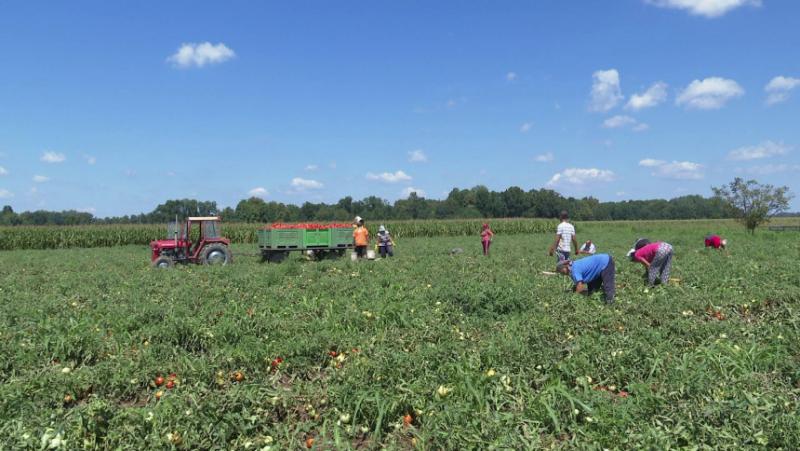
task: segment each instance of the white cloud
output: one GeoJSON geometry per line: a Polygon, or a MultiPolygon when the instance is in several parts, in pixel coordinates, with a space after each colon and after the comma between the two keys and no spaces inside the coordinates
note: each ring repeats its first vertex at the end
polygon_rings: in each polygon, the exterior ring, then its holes
{"type": "Polygon", "coordinates": [[[618,71],[614,68],[609,70],[601,70],[594,72],[589,111],[603,112],[607,111],[615,107],[623,98],[620,87],[620,79],[618,71]]]}
{"type": "Polygon", "coordinates": [[[637,122],[635,119],[629,116],[621,115],[617,115],[612,117],[605,120],[603,124],[603,128],[619,128],[628,126],[636,124],[637,122]]]}
{"type": "Polygon", "coordinates": [[[697,163],[686,161],[681,162],[677,161],[667,162],[662,160],[648,159],[644,159],[639,162],[640,166],[653,168],[654,170],[651,175],[659,177],[680,180],[698,180],[703,178],[704,174],[702,173],[703,165],[697,163]]]}
{"type": "Polygon", "coordinates": [[[315,164],[310,164],[305,167],[306,172],[307,171],[314,171],[318,170],[319,166],[315,164]]]}
{"type": "Polygon", "coordinates": [[[666,163],[666,162],[662,160],[651,159],[647,158],[649,159],[644,159],[639,162],[639,165],[645,167],[653,167],[660,166],[666,163]]]}
{"type": "Polygon", "coordinates": [[[765,91],[769,94],[766,100],[766,105],[773,105],[788,100],[791,91],[800,86],[800,79],[791,77],[777,76],[772,79],[765,87],[765,91]]]}
{"type": "Polygon", "coordinates": [[[676,100],[676,105],[684,105],[688,108],[693,109],[718,109],[722,107],[731,99],[742,96],[744,92],[743,88],[735,81],[718,77],[710,77],[703,80],[695,80],[688,85],[679,95],[676,100]]]}
{"type": "Polygon", "coordinates": [[[625,109],[639,111],[639,110],[656,106],[666,100],[667,96],[667,84],[659,81],[646,90],[644,93],[632,95],[625,107],[625,109]]]}
{"type": "Polygon", "coordinates": [[[626,192],[624,191],[619,191],[615,193],[617,195],[615,196],[621,197],[626,195],[626,192]]]}
{"type": "Polygon", "coordinates": [[[426,194],[424,190],[418,188],[410,187],[405,187],[401,192],[401,196],[404,198],[409,198],[412,193],[416,193],[418,197],[425,197],[426,194]]]}
{"type": "Polygon", "coordinates": [[[208,64],[212,64],[221,63],[235,57],[235,52],[222,43],[213,45],[207,41],[202,43],[188,43],[182,44],[175,54],[172,55],[166,60],[179,67],[202,67],[208,64]]]}
{"type": "Polygon", "coordinates": [[[92,207],[86,207],[77,210],[78,212],[87,213],[94,215],[96,212],[96,208],[92,207]]]}
{"type": "Polygon", "coordinates": [[[427,156],[422,149],[417,149],[408,152],[408,156],[409,156],[408,160],[411,162],[427,162],[428,160],[427,156]]]}
{"type": "Polygon", "coordinates": [[[387,183],[394,183],[407,181],[411,181],[413,178],[401,170],[399,170],[393,173],[385,172],[378,174],[371,173],[367,173],[366,178],[369,180],[386,182],[387,183]]]}
{"type": "Polygon", "coordinates": [[[4,167],[0,166],[0,176],[3,176],[8,175],[8,172],[4,167]]]}
{"type": "Polygon", "coordinates": [[[733,150],[728,154],[728,159],[737,161],[748,160],[752,160],[766,158],[774,156],[783,155],[789,152],[792,148],[780,142],[776,143],[768,140],[757,145],[741,147],[733,150]]]}
{"type": "Polygon", "coordinates": [[[300,177],[296,177],[291,180],[291,186],[295,188],[300,190],[311,189],[320,189],[324,187],[322,183],[315,180],[299,178],[300,177]]]}
{"type": "Polygon", "coordinates": [[[262,187],[257,187],[248,191],[248,196],[253,197],[264,198],[268,196],[269,194],[268,190],[262,187]]]}
{"type": "Polygon", "coordinates": [[[739,168],[737,172],[745,172],[749,174],[762,175],[768,175],[782,172],[793,171],[800,171],[800,165],[778,164],[768,164],[766,165],[759,165],[746,168],[743,169],[739,168]]]}
{"type": "Polygon", "coordinates": [[[84,159],[86,160],[87,164],[92,165],[96,164],[96,157],[89,155],[84,155],[84,159]]]}
{"type": "Polygon", "coordinates": [[[581,185],[593,182],[609,182],[615,180],[615,175],[613,171],[593,168],[568,168],[561,172],[553,175],[547,183],[548,186],[553,186],[565,183],[575,185],[581,185]]]}
{"type": "Polygon", "coordinates": [[[520,127],[520,132],[522,133],[526,133],[528,132],[532,129],[533,125],[533,124],[529,122],[524,122],[520,127]]]}
{"type": "Polygon", "coordinates": [[[703,16],[707,18],[715,18],[721,16],[734,9],[747,5],[756,6],[761,6],[762,0],[645,0],[645,2],[659,7],[685,10],[694,15],[703,16]]]}
{"type": "Polygon", "coordinates": [[[534,159],[537,162],[544,163],[551,162],[554,160],[554,156],[552,152],[546,152],[546,153],[535,156],[534,159]]]}
{"type": "Polygon", "coordinates": [[[622,128],[631,127],[635,131],[640,132],[649,129],[649,126],[647,124],[638,122],[637,120],[632,117],[624,115],[617,115],[612,117],[605,120],[602,127],[611,129],[616,128],[622,128]]]}
{"type": "Polygon", "coordinates": [[[62,153],[48,151],[43,153],[42,157],[40,159],[42,162],[54,164],[52,163],[61,163],[66,160],[66,156],[62,153]]]}
{"type": "Polygon", "coordinates": [[[14,194],[11,192],[5,189],[0,189],[0,199],[6,199],[14,197],[14,194]]]}
{"type": "Polygon", "coordinates": [[[32,177],[33,182],[38,183],[44,183],[49,181],[50,179],[49,177],[41,175],[34,175],[33,179],[32,177]]]}
{"type": "Polygon", "coordinates": [[[507,73],[506,76],[507,81],[513,82],[514,81],[518,78],[518,75],[514,72],[513,71],[507,73]]]}

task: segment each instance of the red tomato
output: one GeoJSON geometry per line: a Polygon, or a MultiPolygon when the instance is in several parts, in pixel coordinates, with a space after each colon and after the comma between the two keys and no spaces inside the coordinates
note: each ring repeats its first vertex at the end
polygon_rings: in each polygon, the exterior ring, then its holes
{"type": "Polygon", "coordinates": [[[157,387],[159,387],[163,385],[165,381],[163,377],[161,376],[159,376],[155,378],[154,382],[157,387]]]}
{"type": "Polygon", "coordinates": [[[315,438],[307,438],[305,442],[306,448],[310,449],[311,447],[312,449],[315,440],[313,439],[315,438]]]}
{"type": "Polygon", "coordinates": [[[173,380],[169,380],[166,384],[166,388],[169,389],[173,389],[175,386],[175,382],[173,380]]]}
{"type": "Polygon", "coordinates": [[[338,353],[335,351],[331,351],[330,350],[329,355],[334,358],[337,357],[338,353]]]}

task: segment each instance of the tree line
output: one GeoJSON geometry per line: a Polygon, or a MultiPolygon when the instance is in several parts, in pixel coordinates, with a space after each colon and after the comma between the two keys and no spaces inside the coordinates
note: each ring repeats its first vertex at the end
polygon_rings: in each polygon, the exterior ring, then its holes
{"type": "Polygon", "coordinates": [[[175,219],[176,214],[179,218],[220,214],[225,221],[264,223],[276,222],[349,220],[357,215],[367,218],[390,220],[482,218],[487,217],[529,217],[556,218],[561,210],[568,210],[572,218],[579,220],[647,220],[670,219],[710,219],[732,217],[725,200],[718,196],[706,198],[698,195],[689,195],[669,199],[633,200],[602,202],[592,197],[565,197],[550,189],[532,189],[527,191],[515,186],[499,191],[493,191],[482,185],[468,189],[453,188],[444,200],[426,199],[413,193],[406,199],[397,200],[393,203],[375,196],[370,196],[360,200],[347,196],[332,204],[306,202],[300,205],[265,200],[254,197],[242,200],[234,207],[218,208],[217,202],[188,199],[168,200],[149,213],[103,218],[94,217],[91,213],[72,211],[38,211],[15,213],[11,206],[5,206],[0,214],[0,225],[55,225],[165,223],[175,219]]]}

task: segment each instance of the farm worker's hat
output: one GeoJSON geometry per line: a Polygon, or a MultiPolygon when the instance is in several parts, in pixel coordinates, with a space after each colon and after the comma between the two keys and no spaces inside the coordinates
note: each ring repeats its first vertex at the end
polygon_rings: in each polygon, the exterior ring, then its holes
{"type": "Polygon", "coordinates": [[[384,225],[380,225],[378,231],[381,232],[385,232],[386,230],[385,226],[384,225]]]}
{"type": "Polygon", "coordinates": [[[636,251],[634,248],[631,248],[626,255],[629,258],[631,258],[636,251]]]}
{"type": "Polygon", "coordinates": [[[356,216],[354,220],[355,223],[358,223],[362,221],[362,218],[360,216],[356,216]]]}
{"type": "Polygon", "coordinates": [[[490,228],[489,227],[488,223],[484,223],[483,226],[484,229],[490,228]]]}
{"type": "Polygon", "coordinates": [[[726,247],[727,245],[727,239],[723,239],[721,242],[722,247],[726,247]]]}

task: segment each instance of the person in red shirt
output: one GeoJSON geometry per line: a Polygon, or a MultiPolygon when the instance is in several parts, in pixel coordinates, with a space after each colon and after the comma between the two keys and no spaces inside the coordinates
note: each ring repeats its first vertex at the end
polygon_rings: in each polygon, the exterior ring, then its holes
{"type": "Polygon", "coordinates": [[[489,256],[489,251],[494,233],[489,227],[488,223],[484,223],[481,234],[481,239],[483,248],[483,252],[484,256],[489,256]]]}
{"type": "Polygon", "coordinates": [[[647,268],[647,280],[649,286],[653,287],[658,279],[663,285],[668,283],[670,275],[673,252],[672,246],[665,242],[654,242],[640,247],[638,242],[627,254],[632,261],[641,263],[647,268]]]}
{"type": "Polygon", "coordinates": [[[721,249],[719,248],[725,249],[727,244],[727,240],[722,238],[718,235],[710,235],[705,238],[705,248],[712,247],[715,249],[721,249]]]}

